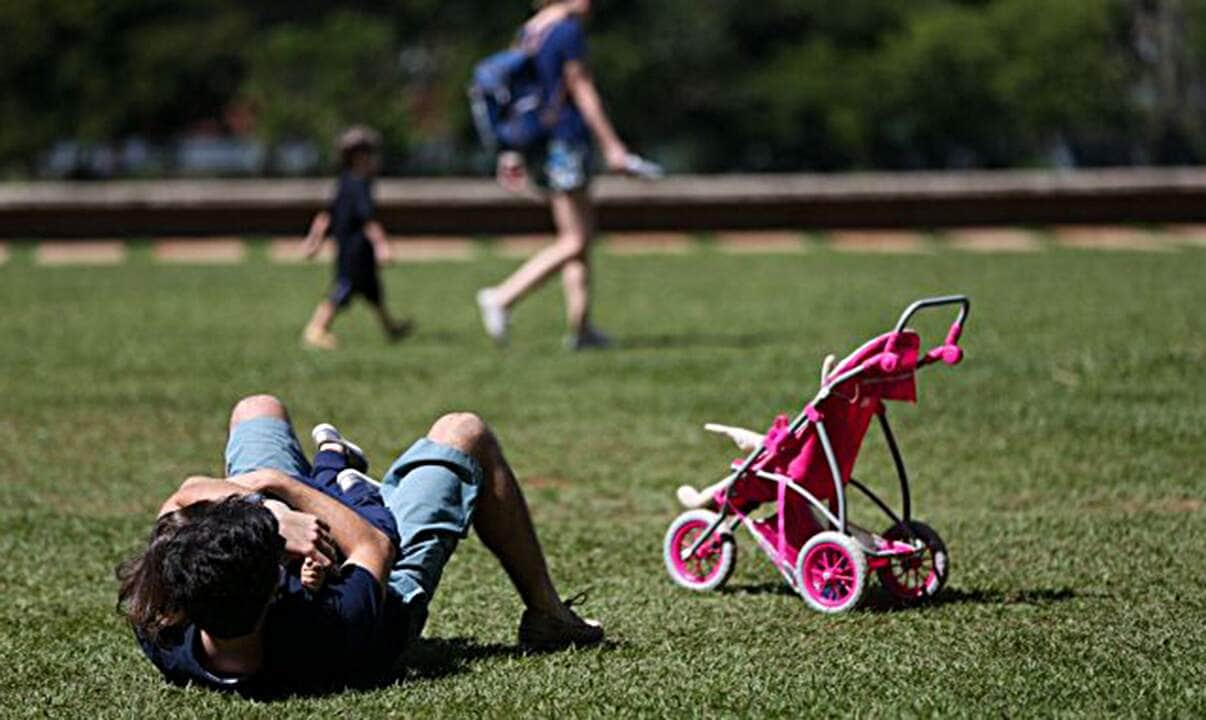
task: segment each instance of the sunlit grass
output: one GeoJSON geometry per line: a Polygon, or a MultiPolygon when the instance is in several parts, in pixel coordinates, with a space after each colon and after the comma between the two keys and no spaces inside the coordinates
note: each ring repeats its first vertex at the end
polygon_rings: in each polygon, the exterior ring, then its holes
{"type": "MultiPolygon", "coordinates": [[[[177,268],[136,261],[112,268],[35,268],[20,254],[0,269],[0,559],[0,712],[5,714],[110,715],[566,716],[693,715],[821,716],[1123,714],[1194,716],[1206,713],[1204,640],[1206,452],[1206,254],[1194,250],[1168,255],[1047,252],[1032,255],[860,257],[815,250],[800,256],[729,257],[705,250],[683,257],[599,258],[597,321],[622,342],[614,352],[574,355],[562,352],[560,290],[553,286],[518,309],[512,348],[500,353],[485,341],[472,302],[473,291],[514,266],[501,260],[395,267],[385,275],[390,303],[419,321],[417,336],[401,345],[386,345],[363,308],[336,324],[345,349],[326,356],[301,349],[299,331],[328,277],[326,268],[276,266],[258,259],[230,268],[177,268]],[[394,688],[266,705],[163,685],[113,611],[112,566],[141,543],[157,504],[187,473],[219,471],[226,413],[238,396],[265,390],[285,397],[300,428],[329,418],[365,447],[378,469],[443,411],[475,409],[496,427],[528,493],[556,577],[566,592],[591,590],[585,611],[605,621],[612,641],[601,649],[523,658],[512,649],[520,605],[487,552],[469,539],[447,570],[415,668],[394,688]],[[890,326],[908,300],[946,292],[967,292],[974,300],[963,366],[923,372],[919,407],[892,407],[897,433],[914,478],[915,514],[940,530],[949,545],[954,569],[948,590],[933,607],[898,613],[866,608],[841,618],[822,618],[789,593],[751,543],[743,543],[736,573],[725,592],[695,596],[672,585],[661,568],[661,535],[674,516],[673,487],[716,480],[735,451],[700,429],[705,420],[760,426],[812,394],[823,355],[844,353],[890,326]]],[[[873,438],[858,468],[876,487],[891,490],[890,464],[873,438]]],[[[940,341],[948,317],[918,322],[927,342],[940,341]]]]}

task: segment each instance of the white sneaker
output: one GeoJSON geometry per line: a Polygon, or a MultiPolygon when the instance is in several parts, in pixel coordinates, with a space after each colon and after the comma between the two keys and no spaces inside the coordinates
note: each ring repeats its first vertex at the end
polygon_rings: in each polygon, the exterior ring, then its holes
{"type": "Polygon", "coordinates": [[[360,447],[343,437],[339,431],[332,425],[328,423],[322,423],[312,428],[311,435],[316,447],[320,447],[326,443],[336,443],[343,447],[350,467],[363,472],[367,470],[368,466],[367,457],[360,447]]]}
{"type": "Polygon", "coordinates": [[[339,472],[336,478],[338,484],[342,491],[346,492],[359,483],[366,483],[378,489],[381,489],[381,483],[364,473],[352,468],[348,468],[339,472]]]}
{"type": "Polygon", "coordinates": [[[510,317],[510,312],[495,300],[495,290],[487,288],[478,291],[476,299],[481,315],[484,327],[489,337],[499,346],[507,345],[510,317]]]}
{"type": "Polygon", "coordinates": [[[570,335],[566,337],[563,343],[567,350],[575,351],[610,348],[614,343],[610,336],[589,325],[576,335],[570,335]]]}

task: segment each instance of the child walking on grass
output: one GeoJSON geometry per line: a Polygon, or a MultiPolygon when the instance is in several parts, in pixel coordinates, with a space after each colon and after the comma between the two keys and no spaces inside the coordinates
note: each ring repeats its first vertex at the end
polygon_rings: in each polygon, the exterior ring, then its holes
{"type": "Polygon", "coordinates": [[[317,306],[303,334],[303,344],[316,349],[331,350],[337,348],[337,341],[330,329],[335,317],[356,295],[360,295],[373,306],[384,331],[391,342],[404,337],[410,329],[409,322],[395,322],[386,307],[378,274],[378,264],[390,262],[390,251],[383,227],[376,219],[371,183],[379,168],[381,136],[369,127],[353,126],[340,135],[339,146],[342,168],[334,198],[328,209],[320,212],[313,219],[303,246],[305,257],[314,257],[328,235],[335,237],[337,245],[335,282],[328,296],[317,306]]]}

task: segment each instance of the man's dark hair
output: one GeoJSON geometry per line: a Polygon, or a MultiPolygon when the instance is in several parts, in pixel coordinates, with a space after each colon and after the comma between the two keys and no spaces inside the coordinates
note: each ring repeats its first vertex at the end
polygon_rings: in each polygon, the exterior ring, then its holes
{"type": "Polygon", "coordinates": [[[157,640],[162,632],[187,620],[217,638],[232,638],[250,634],[261,617],[277,585],[284,546],[275,517],[266,509],[235,496],[217,502],[203,501],[164,516],[157,522],[145,553],[119,566],[117,575],[122,585],[119,595],[119,607],[131,623],[148,639],[157,640]]]}

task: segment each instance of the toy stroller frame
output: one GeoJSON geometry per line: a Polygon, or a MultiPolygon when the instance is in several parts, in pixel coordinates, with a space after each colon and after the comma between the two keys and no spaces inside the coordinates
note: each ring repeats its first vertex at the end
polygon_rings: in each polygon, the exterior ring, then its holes
{"type": "Polygon", "coordinates": [[[663,548],[668,571],[676,583],[693,590],[710,590],[721,586],[731,573],[736,558],[732,532],[737,524],[743,524],[792,587],[816,610],[828,613],[841,612],[856,606],[864,590],[869,570],[877,570],[885,587],[904,601],[921,601],[938,593],[947,578],[949,563],[944,543],[934,530],[913,519],[908,473],[882,401],[873,410],[885,439],[899,480],[902,511],[898,514],[870,488],[852,476],[853,458],[845,480],[868,498],[893,524],[881,537],[851,525],[847,513],[846,484],[819,406],[839,387],[873,369],[890,373],[896,370],[901,357],[893,352],[893,342],[902,335],[909,320],[921,310],[958,304],[960,311],[943,344],[918,357],[910,372],[937,361],[955,365],[963,358],[958,342],[971,307],[967,296],[955,295],[917,300],[902,313],[892,333],[872,340],[850,357],[855,358],[865,349],[886,338],[885,350],[829,377],[832,357],[826,359],[819,392],[788,425],[787,432],[799,438],[810,426],[814,429],[834,486],[829,505],[784,473],[755,468],[767,450],[765,438],[741,462],[734,462],[732,472],[710,489],[720,512],[698,509],[685,512],[671,525],[663,548]],[[743,477],[755,477],[777,484],[778,534],[760,532],[755,521],[732,500],[734,484],[743,477]],[[786,544],[784,523],[786,491],[796,493],[830,528],[815,534],[797,551],[786,544]],[[695,560],[705,564],[709,557],[719,561],[703,575],[693,574],[687,565],[695,560]],[[927,559],[930,567],[923,578],[920,571],[927,559]]]}

